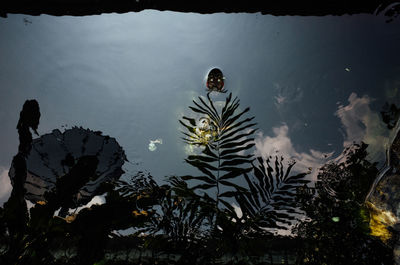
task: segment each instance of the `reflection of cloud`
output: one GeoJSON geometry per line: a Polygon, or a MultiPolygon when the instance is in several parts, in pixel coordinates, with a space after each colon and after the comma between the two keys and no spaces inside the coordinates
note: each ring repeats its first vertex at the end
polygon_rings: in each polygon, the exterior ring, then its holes
{"type": "Polygon", "coordinates": [[[379,156],[382,156],[388,143],[387,131],[384,125],[381,121],[378,113],[372,111],[369,105],[373,100],[366,95],[359,97],[354,92],[348,97],[349,104],[345,106],[340,105],[335,113],[340,119],[345,131],[345,139],[342,146],[346,147],[354,142],[358,143],[362,141],[369,144],[369,149],[370,157],[374,160],[379,156]]]}
{"type": "MultiPolygon", "coordinates": [[[[371,160],[376,161],[380,157],[384,157],[384,153],[388,144],[387,130],[381,121],[378,113],[371,110],[369,105],[373,100],[367,96],[359,97],[354,92],[348,98],[349,104],[345,106],[339,105],[335,114],[340,120],[344,129],[344,138],[343,147],[346,147],[354,142],[359,143],[362,141],[369,145],[369,155],[371,160]]],[[[293,169],[294,172],[308,172],[312,167],[312,179],[315,179],[319,168],[329,161],[337,161],[343,156],[340,156],[334,160],[329,160],[332,159],[333,152],[329,153],[325,153],[311,149],[307,152],[303,152],[299,153],[294,147],[288,135],[289,129],[287,125],[283,124],[282,126],[273,128],[274,137],[264,136],[262,132],[258,134],[255,140],[256,146],[256,155],[260,155],[265,158],[269,156],[281,155],[288,159],[292,159],[296,161],[296,165],[293,169]]]]}
{"type": "MultiPolygon", "coordinates": [[[[105,203],[106,203],[105,194],[101,195],[98,195],[93,197],[90,202],[83,206],[81,206],[75,209],[69,209],[69,214],[75,213],[75,214],[80,212],[81,210],[85,208],[89,208],[93,205],[101,205],[105,203]]],[[[54,214],[57,215],[58,215],[59,211],[58,211],[54,214]]]]}
{"type": "Polygon", "coordinates": [[[164,143],[162,141],[162,139],[158,139],[154,140],[150,140],[150,142],[148,148],[151,151],[155,151],[157,148],[156,144],[160,144],[164,143]]]}
{"type": "Polygon", "coordinates": [[[278,104],[281,104],[287,99],[281,95],[279,95],[275,97],[276,100],[278,104]]]}
{"type": "Polygon", "coordinates": [[[280,155],[284,156],[284,158],[297,161],[293,169],[293,172],[308,172],[312,167],[312,179],[316,180],[316,176],[320,167],[332,156],[333,152],[329,153],[325,153],[311,149],[307,153],[305,152],[300,153],[296,151],[288,135],[289,127],[285,124],[281,126],[273,128],[274,136],[272,137],[268,136],[264,137],[262,133],[258,133],[258,134],[255,140],[256,148],[256,156],[261,156],[265,158],[269,156],[280,155]]]}
{"type": "Polygon", "coordinates": [[[276,83],[275,82],[274,87],[278,94],[275,98],[276,102],[275,104],[277,108],[279,108],[285,104],[288,104],[301,101],[303,97],[303,90],[299,87],[294,88],[292,87],[286,86],[276,83]]]}
{"type": "Polygon", "coordinates": [[[5,201],[7,201],[11,193],[12,188],[10,180],[8,175],[8,171],[6,168],[2,167],[0,167],[0,206],[2,206],[5,201]]]}
{"type": "MultiPolygon", "coordinates": [[[[368,149],[370,158],[373,161],[380,157],[384,157],[384,153],[389,142],[388,134],[386,129],[380,118],[379,113],[372,111],[370,107],[372,99],[367,96],[359,97],[353,92],[348,99],[349,104],[345,106],[339,105],[335,114],[340,120],[344,129],[344,136],[343,147],[347,147],[354,142],[359,143],[362,141],[369,145],[368,149]]],[[[296,164],[293,169],[293,173],[300,173],[308,172],[312,167],[311,179],[315,181],[320,167],[330,162],[337,163],[345,162],[346,157],[342,154],[335,158],[332,157],[334,152],[326,153],[311,149],[307,152],[299,152],[295,149],[289,136],[289,127],[285,124],[273,128],[274,136],[264,136],[262,132],[258,133],[255,140],[256,148],[255,155],[265,158],[277,155],[282,156],[286,159],[295,160],[296,164]]],[[[277,108],[286,103],[286,99],[280,94],[276,99],[277,108]]],[[[290,234],[290,230],[282,230],[278,229],[277,232],[282,235],[290,234]]],[[[236,212],[240,211],[234,206],[236,212]]]]}
{"type": "Polygon", "coordinates": [[[234,209],[235,212],[238,218],[241,218],[243,215],[243,213],[240,206],[239,206],[234,203],[231,204],[234,209]]]}

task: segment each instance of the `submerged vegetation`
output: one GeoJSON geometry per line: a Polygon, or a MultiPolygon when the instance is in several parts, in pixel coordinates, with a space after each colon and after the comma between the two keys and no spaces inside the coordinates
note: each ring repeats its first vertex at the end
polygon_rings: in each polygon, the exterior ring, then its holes
{"type": "MultiPolygon", "coordinates": [[[[345,150],[341,161],[328,163],[321,168],[316,183],[311,183],[306,173],[292,174],[295,162],[286,162],[285,157],[255,157],[250,149],[254,146],[255,117],[246,117],[250,109],[240,110],[239,100],[228,94],[223,105],[216,105],[208,92],[207,98],[201,97],[190,106],[192,116],[185,116],[179,121],[183,127],[183,142],[197,148],[184,160],[198,170],[199,175],[170,176],[162,186],[144,172],[128,177],[121,170],[125,155],[115,139],[89,130],[77,130],[75,139],[82,144],[71,144],[74,140],[65,140],[63,150],[71,149],[61,156],[49,147],[53,137],[41,137],[42,152],[32,151],[33,142],[30,129],[36,131],[40,117],[39,104],[33,100],[25,102],[18,125],[20,144],[18,153],[13,160],[12,169],[13,190],[10,198],[0,211],[0,264],[156,264],[320,264],[392,264],[397,233],[392,226],[380,222],[382,208],[377,208],[366,198],[379,172],[376,164],[367,161],[367,145],[363,143],[350,146],[345,150]],[[100,194],[104,194],[105,204],[93,205],[78,212],[70,211],[100,194]],[[50,169],[51,178],[39,173],[34,179],[34,164],[41,163],[50,169]],[[62,170],[49,167],[51,158],[62,170]],[[29,211],[25,200],[29,200],[35,204],[29,211]]],[[[57,134],[58,140],[63,134],[57,134]]]]}

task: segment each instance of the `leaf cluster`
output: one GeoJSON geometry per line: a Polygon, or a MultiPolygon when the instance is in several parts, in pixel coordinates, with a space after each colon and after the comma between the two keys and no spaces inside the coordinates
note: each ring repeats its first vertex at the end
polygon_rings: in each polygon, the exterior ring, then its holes
{"type": "Polygon", "coordinates": [[[241,193],[236,196],[236,199],[242,209],[244,218],[256,220],[252,227],[259,232],[265,232],[264,228],[269,228],[288,229],[288,225],[291,225],[293,221],[297,219],[302,212],[299,209],[299,204],[296,199],[297,191],[301,188],[309,183],[305,178],[307,174],[303,173],[295,175],[290,174],[295,162],[290,162],[285,170],[283,163],[283,157],[275,157],[275,161],[271,161],[271,156],[265,160],[259,156],[253,164],[254,173],[254,177],[251,177],[246,174],[244,176],[251,192],[247,193],[241,193]]]}
{"type": "Polygon", "coordinates": [[[206,100],[199,96],[199,102],[193,100],[194,106],[188,107],[197,115],[202,115],[201,121],[207,120],[206,125],[200,123],[194,118],[190,118],[185,116],[179,121],[187,131],[182,132],[185,137],[183,139],[187,144],[201,147],[202,150],[200,154],[190,155],[184,160],[189,164],[197,168],[203,175],[197,176],[185,176],[181,178],[184,180],[193,180],[199,183],[190,189],[201,190],[216,189],[216,193],[215,204],[218,206],[220,202],[227,207],[229,204],[226,199],[234,197],[237,192],[245,192],[246,190],[238,185],[232,180],[239,176],[252,170],[251,164],[252,160],[252,155],[241,154],[255,146],[253,135],[256,129],[252,128],[257,124],[252,122],[254,117],[246,118],[242,117],[250,110],[249,107],[239,112],[239,100],[236,96],[233,100],[231,92],[227,98],[222,109],[217,109],[208,92],[206,100]],[[228,188],[228,191],[221,192],[222,187],[228,188]]]}

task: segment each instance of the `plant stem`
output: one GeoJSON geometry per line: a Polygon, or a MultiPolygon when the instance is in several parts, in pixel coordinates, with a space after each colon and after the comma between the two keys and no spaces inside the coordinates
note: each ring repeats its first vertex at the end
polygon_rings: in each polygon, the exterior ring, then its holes
{"type": "MultiPolygon", "coordinates": [[[[219,186],[219,182],[220,166],[220,154],[219,145],[219,141],[217,141],[217,145],[218,159],[218,168],[216,181],[217,187],[216,204],[217,212],[219,208],[218,206],[219,202],[219,192],[220,194],[219,186]]],[[[219,138],[219,135],[218,136],[219,138]]]]}

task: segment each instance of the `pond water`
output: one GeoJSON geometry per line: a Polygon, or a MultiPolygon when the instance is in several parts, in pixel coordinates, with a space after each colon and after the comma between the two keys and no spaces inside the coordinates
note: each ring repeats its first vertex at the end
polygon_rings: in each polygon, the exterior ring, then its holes
{"type": "MultiPolygon", "coordinates": [[[[181,139],[182,126],[177,122],[184,115],[188,115],[192,100],[207,93],[205,82],[208,71],[215,67],[221,68],[226,78],[224,88],[240,99],[241,108],[250,107],[250,114],[257,121],[256,146],[252,152],[265,157],[277,154],[297,161],[293,170],[300,172],[311,170],[314,179],[319,166],[338,157],[348,143],[364,141],[369,145],[370,159],[383,165],[390,132],[382,121],[380,113],[385,102],[400,104],[400,70],[400,33],[399,20],[385,24],[385,18],[371,15],[310,17],[279,17],[257,14],[225,14],[221,13],[205,15],[186,13],[162,12],[149,10],[144,12],[80,17],[63,17],[12,15],[0,21],[0,118],[2,126],[0,138],[1,203],[8,199],[10,188],[7,173],[18,146],[18,136],[15,128],[24,100],[35,99],[39,102],[42,116],[38,130],[39,135],[49,133],[54,129],[64,130],[73,126],[81,126],[115,137],[126,153],[129,163],[125,163],[124,169],[128,174],[141,170],[148,171],[158,180],[163,181],[165,176],[190,174],[196,171],[184,161],[188,151],[181,139]]],[[[213,99],[223,101],[227,95],[214,92],[213,99]]]]}
{"type": "MultiPolygon", "coordinates": [[[[27,179],[39,186],[31,185],[30,191],[49,184],[55,193],[24,196],[37,204],[30,213],[30,228],[37,222],[38,230],[31,230],[26,240],[41,232],[40,223],[61,229],[60,235],[69,245],[80,239],[76,257],[86,259],[79,253],[95,242],[94,235],[105,236],[95,249],[117,255],[111,247],[126,238],[119,237],[108,244],[104,243],[116,229],[110,222],[100,234],[91,225],[100,220],[105,221],[114,206],[127,216],[113,215],[132,231],[137,219],[158,216],[158,220],[169,219],[168,214],[160,213],[170,202],[174,208],[195,195],[173,196],[147,179],[140,172],[150,173],[161,186],[171,176],[185,176],[185,180],[204,181],[200,189],[216,188],[215,208],[209,210],[211,221],[202,220],[193,233],[201,241],[222,235],[222,242],[235,242],[234,234],[249,236],[251,228],[242,228],[255,220],[251,212],[258,207],[254,202],[265,192],[276,193],[260,211],[267,222],[256,227],[267,228],[262,242],[275,242],[277,247],[268,247],[272,252],[288,243],[280,235],[295,235],[279,226],[286,221],[278,216],[286,211],[280,202],[291,196],[304,205],[289,206],[287,220],[298,220],[297,237],[291,241],[288,252],[268,255],[263,248],[256,254],[267,259],[294,260],[319,264],[329,256],[376,264],[368,255],[380,261],[379,253],[390,261],[393,253],[400,265],[400,241],[390,241],[394,228],[398,236],[399,199],[392,185],[397,185],[400,160],[398,126],[390,130],[381,113],[387,104],[400,107],[400,19],[387,23],[383,16],[367,15],[311,17],[216,13],[207,15],[146,10],[138,13],[110,14],[83,17],[10,15],[0,19],[0,147],[0,206],[9,199],[12,188],[8,173],[18,180],[18,167],[10,167],[12,162],[24,161],[28,167],[27,179]],[[312,188],[318,177],[322,181],[316,196],[311,200],[300,186],[308,181],[283,177],[283,169],[268,167],[263,171],[281,172],[282,177],[264,177],[277,185],[275,190],[262,187],[256,165],[249,168],[260,181],[251,183],[242,172],[233,182],[217,182],[227,176],[218,175],[224,170],[235,175],[247,154],[265,158],[279,156],[287,162],[294,161],[292,173],[304,173],[312,188]],[[119,197],[115,195],[97,212],[79,214],[75,222],[88,229],[87,236],[77,233],[69,239],[69,230],[76,217],[68,212],[69,206],[86,204],[96,194],[100,181],[121,176],[120,166],[123,162],[124,177],[138,176],[137,186],[121,185],[133,195],[135,187],[144,188],[134,197],[119,197]],[[224,143],[214,138],[222,132],[232,130],[236,122],[215,126],[210,112],[206,115],[195,106],[208,96],[219,111],[224,111],[225,100],[237,97],[240,101],[237,111],[245,111],[245,115],[236,121],[253,116],[257,124],[238,131],[249,134],[224,143]],[[24,102],[33,98],[39,103],[41,115],[30,158],[25,161],[17,158],[19,140],[16,128],[24,102]],[[218,171],[210,164],[216,161],[211,153],[206,153],[209,164],[196,160],[197,149],[182,140],[199,140],[206,147],[218,142],[217,147],[209,147],[218,154],[218,171]],[[212,68],[221,68],[224,78],[223,94],[216,90],[207,95],[207,75],[212,68]],[[221,204],[220,196],[233,197],[217,185],[236,188],[235,199],[240,205],[221,204]],[[136,206],[139,199],[151,197],[166,196],[150,206],[136,206]],[[364,199],[375,177],[383,180],[370,193],[373,198],[364,207],[364,199]],[[56,208],[65,222],[51,222],[41,219],[45,208],[51,221],[56,208]],[[363,145],[353,155],[346,147],[362,142],[368,145],[365,160],[363,145]],[[243,139],[252,133],[250,127],[257,127],[251,149],[243,147],[250,142],[243,139]],[[227,223],[220,211],[229,209],[237,215],[227,223]],[[346,164],[331,164],[319,170],[324,164],[344,162],[344,150],[354,159],[346,164]],[[216,179],[216,184],[206,176],[194,179],[199,173],[198,169],[216,179]],[[250,195],[239,188],[246,186],[253,189],[250,195]],[[47,170],[54,175],[46,179],[41,173],[47,170]],[[304,222],[304,212],[315,223],[304,222]],[[392,158],[392,165],[385,164],[389,152],[392,158]],[[80,150],[75,147],[74,141],[85,144],[80,150]],[[101,167],[104,172],[99,176],[92,172],[101,167]],[[51,155],[39,157],[41,148],[51,155]],[[202,124],[195,130],[189,126],[193,123],[202,124]],[[85,182],[80,178],[79,171],[85,172],[85,182]],[[246,207],[244,196],[248,196],[250,207],[246,207]],[[207,226],[211,234],[201,232],[207,226]],[[295,240],[310,243],[297,245],[295,240]],[[124,162],[123,148],[128,161],[124,162]],[[81,193],[86,182],[86,193],[81,193]],[[301,213],[294,210],[301,206],[301,213]]],[[[4,206],[4,218],[13,218],[12,210],[24,212],[24,202],[4,206]]],[[[11,234],[22,235],[9,219],[5,219],[11,234]]],[[[52,258],[61,259],[62,246],[53,248],[52,258]]],[[[93,263],[98,257],[93,253],[86,258],[93,263]]],[[[144,240],[141,234],[129,243],[138,246],[135,240],[144,240]]],[[[229,258],[230,250],[221,254],[219,258],[229,258]]],[[[198,216],[197,205],[189,211],[198,216]]],[[[9,201],[18,201],[18,191],[9,201]]],[[[24,258],[34,258],[28,251],[24,258]]],[[[6,231],[0,222],[0,233],[6,231]]],[[[163,231],[174,239],[169,233],[168,226],[163,231]]],[[[25,123],[21,131],[30,129],[25,123]]]]}
{"type": "Polygon", "coordinates": [[[384,146],[388,132],[381,121],[379,112],[385,102],[399,103],[400,57],[396,50],[400,42],[399,21],[386,24],[384,18],[368,15],[333,17],[278,17],[255,14],[216,14],[206,15],[151,11],[144,11],[139,13],[117,14],[85,17],[64,17],[12,15],[0,21],[1,42],[0,83],[1,106],[0,111],[2,126],[0,164],[3,170],[7,169],[17,148],[16,125],[20,108],[26,99],[35,98],[40,104],[42,115],[38,134],[47,133],[56,128],[76,126],[98,130],[117,139],[126,152],[131,170],[146,169],[159,179],[172,174],[181,174],[189,170],[182,161],[185,156],[178,120],[187,112],[193,98],[206,93],[204,81],[207,72],[214,66],[221,68],[226,76],[226,89],[240,98],[242,107],[249,106],[258,123],[257,153],[268,154],[278,151],[286,156],[295,157],[299,165],[314,167],[324,162],[323,152],[330,157],[338,156],[346,144],[362,140],[370,144],[371,153],[378,162],[384,160],[384,146]],[[148,149],[151,140],[163,139],[154,152],[148,149]]]}

